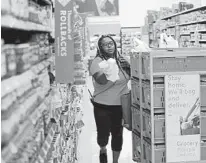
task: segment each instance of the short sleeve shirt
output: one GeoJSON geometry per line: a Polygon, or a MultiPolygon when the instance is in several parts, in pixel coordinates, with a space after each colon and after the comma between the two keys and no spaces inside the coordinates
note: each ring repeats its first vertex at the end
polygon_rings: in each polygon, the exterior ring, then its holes
{"type": "MultiPolygon", "coordinates": [[[[94,93],[94,97],[95,95],[94,101],[100,104],[109,105],[121,105],[121,99],[120,101],[121,95],[125,94],[129,92],[129,89],[127,84],[129,80],[129,76],[122,70],[119,70],[119,75],[120,79],[116,81],[114,85],[112,86],[111,86],[113,83],[109,81],[107,84],[103,85],[98,84],[93,78],[94,93]],[[124,72],[124,74],[122,73],[124,72]],[[105,90],[107,91],[104,91],[105,90]],[[96,95],[98,96],[95,96],[96,95]]],[[[103,61],[102,60],[100,57],[96,57],[92,62],[90,69],[90,73],[93,75],[101,70],[99,63],[103,61]]]]}

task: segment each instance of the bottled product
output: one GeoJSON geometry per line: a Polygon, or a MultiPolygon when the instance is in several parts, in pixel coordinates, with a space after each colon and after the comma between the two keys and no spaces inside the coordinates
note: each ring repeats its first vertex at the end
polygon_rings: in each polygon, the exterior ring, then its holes
{"type": "Polygon", "coordinates": [[[15,51],[14,46],[15,45],[7,44],[5,45],[4,46],[4,50],[3,48],[6,58],[7,74],[6,76],[9,77],[16,75],[17,70],[16,59],[16,55],[15,51]]]}
{"type": "Polygon", "coordinates": [[[18,44],[20,45],[16,45],[15,51],[16,49],[17,63],[17,73],[20,74],[27,70],[31,67],[31,63],[30,59],[32,55],[29,51],[29,44],[18,44]]]}
{"type": "Polygon", "coordinates": [[[32,42],[31,44],[30,42],[30,49],[29,50],[32,55],[31,56],[30,60],[32,65],[38,63],[39,59],[39,46],[36,42],[32,42]]]}
{"type": "Polygon", "coordinates": [[[7,73],[7,68],[6,65],[7,67],[6,62],[6,57],[4,49],[4,40],[1,40],[1,48],[2,46],[1,53],[1,78],[3,78],[7,73]]]}

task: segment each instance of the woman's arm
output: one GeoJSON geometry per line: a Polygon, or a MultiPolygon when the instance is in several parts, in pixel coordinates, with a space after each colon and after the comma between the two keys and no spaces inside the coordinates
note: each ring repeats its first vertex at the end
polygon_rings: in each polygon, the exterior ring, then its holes
{"type": "Polygon", "coordinates": [[[108,81],[105,74],[101,71],[97,72],[93,75],[93,76],[96,82],[101,85],[104,85],[108,83],[108,81]]]}

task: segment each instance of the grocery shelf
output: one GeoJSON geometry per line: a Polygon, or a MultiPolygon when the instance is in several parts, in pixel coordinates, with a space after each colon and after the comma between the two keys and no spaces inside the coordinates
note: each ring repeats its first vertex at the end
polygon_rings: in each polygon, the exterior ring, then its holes
{"type": "Polygon", "coordinates": [[[192,33],[182,33],[179,35],[190,35],[192,33]]]}
{"type": "Polygon", "coordinates": [[[160,19],[161,20],[166,20],[173,17],[184,14],[195,11],[199,10],[204,9],[206,8],[206,6],[202,6],[200,7],[194,8],[184,11],[178,13],[168,16],[165,17],[160,19]]]}
{"type": "Polygon", "coordinates": [[[40,0],[43,2],[49,5],[51,5],[51,1],[49,0],[40,0]]]}
{"type": "Polygon", "coordinates": [[[178,75],[185,75],[194,74],[198,74],[202,75],[206,74],[206,71],[192,71],[188,72],[189,71],[185,72],[165,72],[157,73],[153,73],[153,76],[158,77],[162,77],[166,75],[172,74],[175,75],[175,74],[178,75]]]}
{"type": "Polygon", "coordinates": [[[31,22],[18,19],[15,17],[11,15],[5,15],[1,17],[1,27],[6,28],[16,29],[28,31],[39,31],[46,32],[50,32],[53,30],[50,27],[35,23],[31,22]]]}
{"type": "Polygon", "coordinates": [[[181,26],[193,24],[202,23],[206,22],[206,19],[202,19],[204,20],[200,20],[188,22],[179,24],[176,26],[181,26]]]}
{"type": "MultiPolygon", "coordinates": [[[[194,24],[202,23],[206,22],[206,19],[202,20],[194,21],[178,24],[174,25],[170,25],[165,28],[173,28],[177,26],[182,26],[194,24]]],[[[204,29],[203,31],[205,31],[204,29]]],[[[200,29],[200,31],[201,31],[201,30],[200,29]]]]}
{"type": "MultiPolygon", "coordinates": [[[[1,88],[6,88],[6,85],[11,84],[9,83],[13,83],[10,81],[18,81],[18,78],[23,78],[27,77],[28,79],[28,77],[32,78],[32,75],[30,74],[34,68],[35,70],[37,66],[38,67],[41,67],[38,65],[45,65],[44,69],[45,67],[46,69],[46,65],[48,65],[47,63],[50,59],[50,58],[43,61],[38,64],[32,66],[28,71],[24,72],[21,74],[14,76],[11,77],[7,79],[3,80],[2,81],[2,85],[3,87],[1,88]]],[[[9,90],[2,91],[1,97],[2,97],[8,93],[8,91],[11,92],[15,90],[18,86],[17,84],[16,87],[12,87],[13,89],[14,90],[9,89],[9,90]]]]}
{"type": "Polygon", "coordinates": [[[200,32],[198,33],[202,32],[206,32],[206,28],[205,30],[198,30],[194,31],[196,30],[192,31],[188,31],[186,34],[186,32],[184,33],[180,33],[180,35],[190,35],[191,33],[200,32]]]}
{"type": "MultiPolygon", "coordinates": [[[[197,30],[197,32],[206,32],[206,29],[202,29],[204,30],[197,30]]],[[[193,32],[195,32],[194,30],[193,32]]]]}
{"type": "Polygon", "coordinates": [[[40,160],[43,160],[47,157],[44,157],[48,155],[47,154],[51,146],[52,141],[56,131],[55,130],[55,124],[53,124],[49,131],[49,133],[46,138],[43,144],[41,150],[40,148],[39,153],[37,159],[38,157],[38,161],[43,162],[40,160]],[[45,146],[50,146],[46,149],[48,150],[44,149],[45,147],[45,146]]]}
{"type": "Polygon", "coordinates": [[[12,139],[8,145],[4,148],[2,148],[2,156],[4,157],[2,157],[5,161],[9,159],[10,159],[10,156],[12,155],[8,155],[8,153],[6,152],[11,151],[11,147],[17,149],[19,148],[21,144],[30,133],[31,135],[31,126],[32,126],[30,121],[28,119],[25,123],[24,121],[24,124],[20,126],[20,128],[17,133],[12,139]]]}
{"type": "MultiPolygon", "coordinates": [[[[165,30],[169,30],[170,31],[175,32],[175,40],[177,40],[180,48],[181,47],[183,46],[181,43],[181,35],[182,37],[184,36],[186,37],[190,35],[190,33],[192,33],[197,37],[199,33],[204,32],[206,32],[205,26],[204,26],[206,23],[206,18],[204,14],[206,10],[206,5],[199,7],[190,9],[188,10],[173,14],[162,18],[158,18],[156,22],[155,20],[152,24],[149,20],[149,28],[152,28],[153,30],[154,39],[149,39],[149,47],[159,47],[159,39],[158,37],[163,29],[165,30]],[[197,11],[198,14],[196,15],[196,19],[192,18],[191,20],[191,16],[187,16],[194,13],[194,17],[197,11]],[[186,29],[187,27],[188,26],[187,32],[182,30],[184,28],[186,29]],[[194,28],[189,28],[193,26],[197,26],[194,28]],[[200,28],[199,29],[199,30],[196,29],[200,28]]],[[[189,41],[187,45],[185,46],[190,47],[199,47],[199,46],[196,41],[194,42],[196,43],[192,43],[193,41],[187,40],[189,41]]],[[[150,15],[152,20],[152,15],[153,16],[156,15],[156,12],[152,12],[148,14],[149,17],[150,15]]],[[[150,34],[151,34],[149,31],[147,32],[150,34]]]]}
{"type": "Polygon", "coordinates": [[[178,25],[170,25],[165,28],[173,28],[177,26],[178,25]]]}

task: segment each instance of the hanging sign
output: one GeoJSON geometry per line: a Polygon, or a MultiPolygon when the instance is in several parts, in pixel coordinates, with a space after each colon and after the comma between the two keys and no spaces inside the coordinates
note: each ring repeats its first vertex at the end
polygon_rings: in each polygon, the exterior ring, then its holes
{"type": "Polygon", "coordinates": [[[73,4],[73,0],[56,0],[55,3],[55,43],[55,55],[56,75],[56,81],[59,83],[72,83],[73,81],[74,61],[74,43],[72,37],[72,29],[73,23],[72,25],[73,4]]]}
{"type": "Polygon", "coordinates": [[[165,102],[166,112],[165,116],[166,120],[166,163],[180,162],[195,161],[200,161],[200,75],[169,75],[165,77],[165,102]]]}

